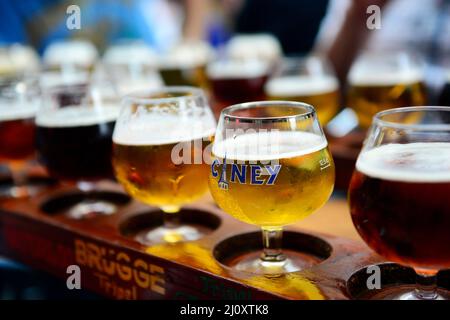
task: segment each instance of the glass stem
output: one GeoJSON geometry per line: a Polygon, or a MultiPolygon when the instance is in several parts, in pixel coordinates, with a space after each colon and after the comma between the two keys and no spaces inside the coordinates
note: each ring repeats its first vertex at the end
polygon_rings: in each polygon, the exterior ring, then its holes
{"type": "Polygon", "coordinates": [[[177,206],[165,206],[161,208],[163,212],[163,225],[165,228],[172,229],[178,228],[181,224],[180,215],[180,208],[177,206]]]}
{"type": "Polygon", "coordinates": [[[416,271],[416,288],[414,294],[417,299],[424,300],[434,300],[438,298],[437,287],[437,272],[429,273],[430,272],[424,273],[425,272],[416,271]]]}
{"type": "Polygon", "coordinates": [[[13,180],[13,184],[18,187],[26,185],[27,179],[27,164],[26,162],[24,163],[11,163],[10,168],[11,176],[13,180]]]}
{"type": "Polygon", "coordinates": [[[282,252],[282,227],[278,228],[262,228],[263,252],[261,255],[260,259],[264,262],[272,263],[285,261],[286,259],[282,252]]]}

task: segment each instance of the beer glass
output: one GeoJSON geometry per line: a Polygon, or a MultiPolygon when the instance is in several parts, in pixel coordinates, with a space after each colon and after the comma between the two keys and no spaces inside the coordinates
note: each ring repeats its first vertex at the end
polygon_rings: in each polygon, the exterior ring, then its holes
{"type": "Polygon", "coordinates": [[[417,274],[417,289],[399,289],[398,293],[394,294],[389,298],[410,299],[438,299],[444,297],[449,298],[448,294],[439,294],[436,287],[436,275],[439,270],[450,267],[450,163],[450,107],[408,107],[383,111],[375,116],[362,150],[358,158],[349,189],[349,200],[351,215],[354,225],[365,242],[375,251],[386,259],[414,268],[417,274]]]}
{"type": "Polygon", "coordinates": [[[313,107],[304,103],[284,101],[267,101],[238,104],[224,109],[221,114],[212,149],[212,161],[209,182],[210,191],[217,204],[226,212],[241,221],[261,227],[263,238],[263,252],[258,259],[244,259],[236,265],[237,269],[263,274],[279,274],[300,270],[300,264],[283,254],[281,245],[282,231],[283,227],[296,222],[310,215],[324,204],[332,193],[335,177],[333,160],[327,146],[327,142],[313,107]]]}
{"type": "Polygon", "coordinates": [[[162,57],[160,59],[158,66],[160,74],[166,86],[193,86],[205,88],[206,86],[206,82],[205,69],[213,54],[213,49],[205,42],[189,41],[178,44],[162,57]]]}
{"type": "Polygon", "coordinates": [[[376,113],[386,109],[399,107],[416,106],[424,105],[427,99],[426,90],[423,81],[423,65],[419,59],[405,52],[393,52],[379,53],[373,52],[371,53],[363,53],[357,60],[351,68],[348,78],[348,83],[349,87],[347,99],[347,104],[356,112],[361,127],[367,129],[370,125],[373,117],[376,113]]]}
{"type": "Polygon", "coordinates": [[[39,105],[39,100],[40,94],[37,82],[30,78],[4,78],[0,80],[0,163],[4,163],[9,167],[13,181],[12,187],[2,191],[6,196],[15,197],[19,197],[28,196],[31,191],[31,186],[27,186],[26,170],[28,161],[34,156],[35,150],[34,142],[35,140],[35,123],[34,118],[39,105]]]}
{"type": "Polygon", "coordinates": [[[133,198],[147,204],[159,207],[163,212],[164,225],[152,230],[145,236],[144,241],[150,244],[194,240],[202,237],[202,231],[193,225],[184,225],[180,223],[180,207],[197,200],[207,192],[208,167],[205,149],[209,145],[215,129],[215,121],[202,90],[192,87],[183,86],[179,87],[174,86],[148,91],[140,92],[126,96],[123,100],[123,106],[114,131],[113,140],[113,162],[116,178],[133,198]]]}
{"type": "Polygon", "coordinates": [[[218,116],[223,108],[235,104],[247,101],[256,101],[264,99],[264,86],[268,78],[270,70],[270,64],[264,60],[250,59],[241,59],[223,58],[209,64],[207,68],[207,76],[214,99],[214,109],[218,116]]]}
{"type": "Polygon", "coordinates": [[[305,102],[314,106],[317,112],[320,123],[325,126],[339,110],[339,84],[329,63],[319,56],[310,56],[302,58],[286,58],[279,68],[269,80],[265,87],[265,92],[268,99],[275,100],[284,100],[305,102]]]}
{"type": "MultiPolygon", "coordinates": [[[[97,181],[104,179],[113,178],[111,162],[112,142],[112,135],[116,119],[120,109],[120,98],[113,95],[106,85],[96,84],[71,86],[64,85],[49,87],[44,90],[42,96],[42,106],[36,116],[37,136],[36,142],[39,158],[51,176],[66,184],[77,185],[80,190],[88,192],[94,189],[97,181]]],[[[115,212],[115,206],[108,202],[101,202],[92,201],[83,203],[71,209],[70,214],[73,218],[82,218],[92,214],[110,214],[115,212]]]]}

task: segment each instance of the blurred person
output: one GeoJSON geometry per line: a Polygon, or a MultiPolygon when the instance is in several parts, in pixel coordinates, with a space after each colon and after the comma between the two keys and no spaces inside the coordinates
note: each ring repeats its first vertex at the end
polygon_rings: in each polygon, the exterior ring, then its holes
{"type": "Polygon", "coordinates": [[[204,17],[208,9],[207,0],[187,0],[183,1],[167,0],[111,0],[107,1],[93,0],[76,0],[72,1],[60,0],[30,0],[25,3],[20,1],[5,0],[0,2],[0,11],[2,15],[0,22],[0,43],[29,43],[42,52],[52,42],[69,38],[81,38],[91,42],[102,51],[110,43],[123,38],[134,39],[140,39],[161,52],[165,52],[184,39],[190,41],[202,39],[205,34],[204,17]],[[69,16],[66,11],[70,5],[76,5],[80,7],[81,15],[81,29],[69,30],[66,25],[66,21],[69,16]]]}
{"type": "Polygon", "coordinates": [[[431,0],[427,1],[417,0],[333,0],[319,36],[316,49],[326,53],[333,64],[340,80],[344,83],[348,72],[354,60],[362,50],[382,52],[391,51],[406,51],[421,55],[425,58],[427,65],[425,76],[425,81],[432,91],[432,98],[436,96],[445,81],[446,72],[442,65],[447,65],[450,58],[450,39],[448,35],[450,31],[450,0],[431,0]],[[366,24],[368,18],[371,14],[366,12],[369,5],[378,5],[381,10],[381,29],[370,30],[366,24]]]}
{"type": "Polygon", "coordinates": [[[225,10],[229,13],[233,21],[234,33],[251,34],[267,33],[273,35],[280,41],[283,52],[287,55],[303,55],[311,51],[314,45],[322,20],[326,14],[329,0],[317,0],[313,1],[301,0],[291,1],[293,0],[225,0],[224,3],[225,10]]]}

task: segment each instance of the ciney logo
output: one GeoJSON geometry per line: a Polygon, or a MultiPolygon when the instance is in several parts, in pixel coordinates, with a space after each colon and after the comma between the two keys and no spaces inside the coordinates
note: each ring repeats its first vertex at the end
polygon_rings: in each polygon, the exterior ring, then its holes
{"type": "Polygon", "coordinates": [[[77,29],[77,30],[81,29],[81,10],[79,6],[77,5],[71,5],[67,7],[66,12],[69,15],[66,20],[66,27],[70,30],[72,30],[77,29]]]}
{"type": "Polygon", "coordinates": [[[256,185],[273,185],[277,178],[281,168],[280,164],[274,165],[246,164],[231,163],[227,164],[227,158],[225,157],[222,164],[218,158],[214,160],[211,166],[211,175],[215,178],[219,177],[218,183],[219,189],[228,190],[229,186],[229,182],[234,183],[256,185]],[[227,174],[227,166],[231,167],[229,171],[230,176],[228,181],[227,174]],[[219,167],[221,167],[221,171],[219,175],[219,167]]]}

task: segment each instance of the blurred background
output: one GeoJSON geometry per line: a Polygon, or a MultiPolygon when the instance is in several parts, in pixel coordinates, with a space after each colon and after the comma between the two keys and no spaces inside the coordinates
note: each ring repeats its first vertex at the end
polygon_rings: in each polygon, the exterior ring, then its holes
{"type": "MultiPolygon", "coordinates": [[[[11,121],[32,119],[37,108],[33,107],[36,97],[56,86],[94,85],[110,90],[111,95],[119,97],[136,90],[151,90],[166,85],[191,85],[202,87],[207,93],[217,117],[223,107],[240,102],[270,99],[303,101],[312,104],[316,109],[330,141],[337,140],[367,129],[374,114],[383,109],[414,105],[450,105],[450,0],[221,0],[91,0],[87,1],[37,0],[20,1],[0,0],[0,164],[0,173],[20,179],[12,172],[34,157],[34,132],[25,121],[13,134],[11,121]],[[366,12],[370,4],[380,7],[379,28],[369,29],[367,22],[373,12],[366,12]],[[15,150],[11,149],[19,134],[21,138],[15,150]],[[11,112],[11,101],[19,107],[11,112]]],[[[67,297],[65,284],[4,259],[0,263],[0,298],[28,298],[67,297]]],[[[339,159],[359,150],[362,141],[351,138],[349,144],[333,153],[339,169],[339,159]]],[[[341,188],[345,190],[348,177],[342,177],[341,188]]],[[[82,298],[95,298],[87,292],[76,296],[82,298]]]]}

